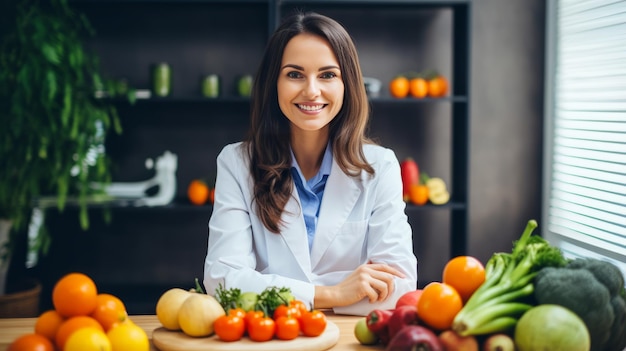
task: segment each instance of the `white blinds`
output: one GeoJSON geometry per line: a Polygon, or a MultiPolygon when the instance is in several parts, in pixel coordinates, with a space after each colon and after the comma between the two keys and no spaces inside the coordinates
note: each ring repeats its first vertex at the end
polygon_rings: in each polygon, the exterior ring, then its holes
{"type": "Polygon", "coordinates": [[[561,247],[566,255],[573,257],[582,255],[608,258],[626,271],[626,0],[550,0],[548,4],[546,54],[546,87],[543,219],[542,234],[552,243],[561,247]]]}

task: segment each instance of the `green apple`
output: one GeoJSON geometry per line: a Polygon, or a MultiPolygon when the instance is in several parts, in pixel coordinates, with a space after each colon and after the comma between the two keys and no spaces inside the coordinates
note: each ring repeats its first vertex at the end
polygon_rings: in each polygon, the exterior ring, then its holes
{"type": "Polygon", "coordinates": [[[254,310],[254,308],[258,300],[258,294],[254,292],[243,292],[239,297],[237,301],[237,306],[240,307],[247,312],[248,311],[254,310]]]}
{"type": "Polygon", "coordinates": [[[358,320],[355,325],[354,330],[354,334],[359,343],[363,345],[374,345],[378,343],[378,336],[368,328],[366,322],[366,318],[364,317],[358,320]]]}
{"type": "Polygon", "coordinates": [[[238,94],[243,97],[249,97],[251,94],[252,89],[253,77],[250,75],[243,75],[238,79],[237,86],[238,94]]]}

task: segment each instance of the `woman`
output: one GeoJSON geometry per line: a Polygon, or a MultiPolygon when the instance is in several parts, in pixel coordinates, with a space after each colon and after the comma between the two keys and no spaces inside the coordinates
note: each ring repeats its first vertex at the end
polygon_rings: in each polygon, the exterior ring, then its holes
{"type": "Polygon", "coordinates": [[[399,163],[393,151],[374,144],[365,137],[369,109],[356,49],[349,35],[342,26],[330,18],[313,13],[295,15],[284,22],[271,37],[254,81],[251,106],[251,126],[246,141],[226,146],[218,156],[215,201],[209,228],[208,250],[205,262],[204,284],[208,293],[213,294],[219,285],[259,293],[268,286],[289,287],[296,298],[317,309],[333,308],[336,313],[365,315],[374,308],[392,308],[403,293],[417,289],[417,262],[412,250],[412,233],[405,214],[399,163]]]}

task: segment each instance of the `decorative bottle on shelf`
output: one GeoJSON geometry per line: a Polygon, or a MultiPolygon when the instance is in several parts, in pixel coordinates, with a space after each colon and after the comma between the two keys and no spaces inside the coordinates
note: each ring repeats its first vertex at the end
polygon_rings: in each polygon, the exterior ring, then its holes
{"type": "Polygon", "coordinates": [[[165,97],[171,95],[171,69],[169,65],[164,62],[156,64],[152,67],[152,91],[155,96],[160,97],[165,97]]]}

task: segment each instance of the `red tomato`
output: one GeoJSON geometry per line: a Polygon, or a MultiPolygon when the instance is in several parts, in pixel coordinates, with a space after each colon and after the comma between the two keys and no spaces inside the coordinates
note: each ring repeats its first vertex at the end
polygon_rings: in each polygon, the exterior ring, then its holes
{"type": "Polygon", "coordinates": [[[312,310],[312,311],[304,313],[301,318],[301,328],[304,335],[312,337],[318,336],[323,333],[325,329],[327,324],[327,320],[325,314],[318,310],[312,310]]]}
{"type": "Polygon", "coordinates": [[[221,340],[226,341],[236,341],[240,340],[243,336],[245,332],[245,326],[244,319],[237,315],[228,314],[230,315],[224,315],[218,318],[213,324],[214,330],[216,334],[221,340]]]}
{"type": "Polygon", "coordinates": [[[299,336],[300,330],[300,326],[298,321],[296,318],[289,316],[281,316],[276,319],[276,335],[278,339],[285,340],[290,340],[294,339],[299,336]]]}
{"type": "Polygon", "coordinates": [[[402,161],[400,165],[401,169],[401,175],[403,187],[403,197],[404,201],[408,202],[410,198],[410,191],[411,185],[415,185],[419,184],[419,168],[417,164],[413,159],[409,157],[402,161]]]}
{"type": "Polygon", "coordinates": [[[294,306],[298,308],[300,311],[300,315],[304,314],[304,313],[309,311],[309,310],[307,306],[303,301],[299,300],[293,300],[290,302],[290,306],[294,306]]]}
{"type": "Polygon", "coordinates": [[[246,311],[241,308],[231,308],[228,313],[230,315],[239,316],[242,320],[245,319],[246,315],[246,311]]]}
{"type": "Polygon", "coordinates": [[[276,308],[274,312],[273,319],[277,320],[280,317],[284,316],[289,317],[293,317],[298,320],[301,316],[301,311],[298,306],[292,305],[289,306],[285,305],[281,305],[276,308]]]}
{"type": "Polygon", "coordinates": [[[246,329],[247,331],[250,324],[253,319],[262,318],[264,317],[264,313],[262,311],[258,311],[253,310],[249,311],[248,311],[245,316],[244,319],[246,329]]]}
{"type": "Polygon", "coordinates": [[[252,318],[247,326],[248,330],[248,334],[251,340],[256,341],[267,341],[271,340],[274,336],[276,329],[276,324],[274,320],[268,317],[264,317],[260,318],[252,318]]]}

